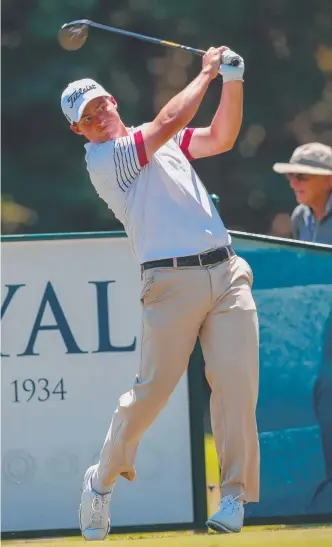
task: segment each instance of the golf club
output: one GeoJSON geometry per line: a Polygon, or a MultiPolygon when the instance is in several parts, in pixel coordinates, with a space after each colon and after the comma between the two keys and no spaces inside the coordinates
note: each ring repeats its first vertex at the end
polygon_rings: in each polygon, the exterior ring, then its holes
{"type": "MultiPolygon", "coordinates": [[[[81,19],[64,24],[59,31],[58,38],[60,45],[67,50],[77,50],[83,46],[88,37],[89,27],[93,27],[98,29],[123,35],[161,45],[168,47],[179,49],[201,56],[207,53],[203,50],[156,38],[151,37],[117,28],[97,23],[87,19],[81,19]]],[[[239,59],[235,57],[231,61],[231,66],[237,66],[239,63],[239,59]]]]}

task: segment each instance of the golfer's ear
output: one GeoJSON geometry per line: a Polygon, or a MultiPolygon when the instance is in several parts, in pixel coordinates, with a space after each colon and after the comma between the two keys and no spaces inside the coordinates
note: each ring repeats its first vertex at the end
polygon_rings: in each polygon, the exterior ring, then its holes
{"type": "Polygon", "coordinates": [[[70,127],[71,130],[75,133],[79,135],[81,135],[82,134],[77,125],[75,125],[71,124],[70,127]]]}
{"type": "Polygon", "coordinates": [[[110,99],[112,103],[113,103],[116,108],[118,107],[118,103],[117,102],[114,98],[115,97],[111,96],[110,99]]]}

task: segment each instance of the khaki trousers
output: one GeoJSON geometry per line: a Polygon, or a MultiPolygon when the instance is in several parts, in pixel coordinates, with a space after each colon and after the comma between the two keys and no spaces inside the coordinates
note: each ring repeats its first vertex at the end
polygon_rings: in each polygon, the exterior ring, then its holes
{"type": "Polygon", "coordinates": [[[100,456],[100,460],[93,479],[93,487],[102,492],[107,491],[119,474],[133,482],[136,473],[134,465],[137,448],[143,434],[166,404],[169,398],[186,369],[198,335],[199,335],[205,362],[206,376],[211,388],[211,415],[212,429],[221,470],[222,482],[222,495],[241,495],[241,499],[246,502],[259,501],[259,447],[256,423],[256,407],[258,392],[258,324],[256,308],[251,292],[252,272],[248,264],[240,257],[234,256],[223,263],[209,267],[163,268],[150,269],[143,272],[141,297],[143,312],[141,358],[140,369],[132,389],[121,396],[100,456]]]}

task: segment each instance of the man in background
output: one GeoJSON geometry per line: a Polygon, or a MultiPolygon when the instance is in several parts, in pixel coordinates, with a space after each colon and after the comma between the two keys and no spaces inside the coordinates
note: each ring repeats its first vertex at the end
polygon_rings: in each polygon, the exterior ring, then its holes
{"type": "Polygon", "coordinates": [[[308,143],[295,149],[288,163],[274,163],[273,170],[278,173],[285,174],[295,194],[296,199],[299,204],[292,213],[292,230],[294,239],[305,241],[332,245],[332,147],[319,143],[308,143]]]}

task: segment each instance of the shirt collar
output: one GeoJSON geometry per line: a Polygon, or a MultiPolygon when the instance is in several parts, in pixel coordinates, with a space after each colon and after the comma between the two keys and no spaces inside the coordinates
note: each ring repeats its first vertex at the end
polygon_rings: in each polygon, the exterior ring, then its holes
{"type": "MultiPolygon", "coordinates": [[[[324,218],[331,214],[332,214],[332,191],[327,201],[325,208],[324,218]]],[[[314,217],[312,209],[309,206],[305,205],[304,204],[305,210],[305,215],[307,219],[310,217],[314,217]]]]}
{"type": "MultiPolygon", "coordinates": [[[[88,141],[90,142],[85,143],[84,146],[87,151],[88,151],[91,146],[91,145],[96,144],[102,144],[100,143],[95,143],[88,141]]],[[[127,131],[128,129],[129,134],[133,132],[135,128],[135,126],[130,126],[132,127],[126,127],[127,131]]],[[[104,141],[107,142],[109,141],[104,141]]]]}

